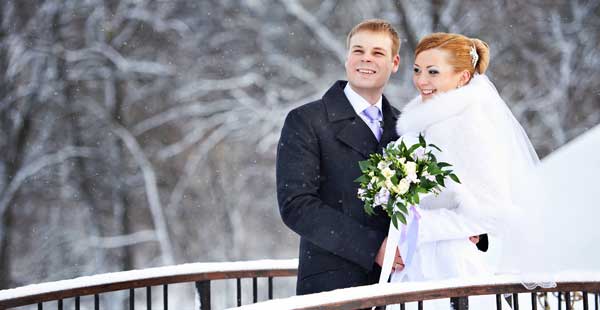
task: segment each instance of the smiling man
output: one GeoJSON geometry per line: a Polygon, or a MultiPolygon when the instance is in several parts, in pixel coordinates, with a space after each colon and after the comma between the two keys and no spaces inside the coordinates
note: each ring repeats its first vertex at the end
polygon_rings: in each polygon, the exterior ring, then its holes
{"type": "MultiPolygon", "coordinates": [[[[285,121],[278,147],[276,172],[279,209],[284,223],[300,236],[300,243],[297,294],[307,294],[354,286],[372,284],[378,281],[390,219],[382,210],[374,216],[367,216],[363,210],[363,204],[357,197],[358,184],[353,181],[361,175],[358,162],[367,159],[370,154],[378,152],[391,141],[398,139],[394,129],[398,113],[382,94],[391,74],[397,72],[400,59],[398,54],[400,45],[398,35],[390,23],[382,20],[366,20],[354,27],[347,37],[347,58],[345,64],[347,81],[336,81],[320,100],[306,104],[291,111],[285,121]]],[[[401,257],[397,253],[394,266],[397,270],[403,268],[401,257]]]]}

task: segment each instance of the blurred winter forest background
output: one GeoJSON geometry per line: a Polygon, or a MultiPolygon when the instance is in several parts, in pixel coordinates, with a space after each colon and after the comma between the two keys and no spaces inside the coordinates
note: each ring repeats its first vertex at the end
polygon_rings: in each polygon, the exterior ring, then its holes
{"type": "Polygon", "coordinates": [[[0,39],[0,288],[100,273],[188,262],[217,261],[297,257],[297,237],[282,224],[276,207],[274,168],[277,141],[284,118],[289,109],[320,97],[335,80],[344,78],[345,36],[352,26],[365,18],[385,18],[395,23],[402,37],[400,73],[392,79],[385,93],[399,109],[416,94],[411,84],[412,52],[420,37],[434,31],[450,31],[478,37],[491,44],[492,59],[488,74],[530,135],[540,155],[546,155],[600,122],[600,1],[501,0],[493,1],[447,1],[179,0],[1,0],[0,39]]]}

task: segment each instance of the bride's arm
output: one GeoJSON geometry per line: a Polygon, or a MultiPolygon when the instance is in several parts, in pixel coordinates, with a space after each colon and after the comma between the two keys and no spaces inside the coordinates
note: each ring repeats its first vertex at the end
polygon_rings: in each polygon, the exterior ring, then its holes
{"type": "Polygon", "coordinates": [[[421,209],[419,210],[421,217],[419,225],[419,243],[447,240],[462,239],[466,240],[470,237],[486,233],[495,233],[499,224],[499,215],[494,209],[498,206],[493,206],[494,202],[486,202],[482,199],[477,199],[470,194],[468,190],[457,188],[453,190],[460,191],[460,194],[456,193],[457,203],[457,208],[421,209]],[[476,209],[480,209],[475,212],[468,209],[476,209]]]}
{"type": "Polygon", "coordinates": [[[457,239],[464,239],[485,233],[493,233],[497,232],[511,204],[508,193],[507,160],[503,154],[502,146],[494,145],[494,129],[484,122],[476,119],[469,121],[456,121],[454,129],[440,128],[434,132],[441,138],[453,143],[445,143],[443,150],[443,157],[453,166],[461,181],[461,185],[447,180],[446,196],[453,197],[447,200],[448,208],[430,209],[420,209],[421,216],[419,238],[419,242],[426,242],[457,239]]]}

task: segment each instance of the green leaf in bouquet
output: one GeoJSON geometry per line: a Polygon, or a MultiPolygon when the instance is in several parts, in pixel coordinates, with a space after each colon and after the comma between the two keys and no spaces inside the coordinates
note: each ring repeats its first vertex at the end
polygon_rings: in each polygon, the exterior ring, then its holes
{"type": "Polygon", "coordinates": [[[417,193],[416,191],[413,195],[414,199],[413,197],[414,204],[418,204],[420,203],[420,199],[418,191],[417,193]]]}
{"type": "Polygon", "coordinates": [[[436,178],[437,183],[444,187],[445,187],[444,178],[443,176],[438,174],[438,175],[435,176],[436,178]]]}
{"type": "Polygon", "coordinates": [[[397,203],[398,208],[404,213],[408,213],[408,211],[407,206],[403,203],[399,201],[397,203]]]}
{"type": "Polygon", "coordinates": [[[368,183],[370,179],[365,175],[361,175],[361,176],[355,179],[354,182],[359,183],[368,183]]]}
{"type": "Polygon", "coordinates": [[[428,191],[433,186],[433,182],[430,181],[424,177],[421,177],[420,180],[419,184],[420,186],[421,187],[428,191]]]}
{"type": "Polygon", "coordinates": [[[425,188],[421,186],[419,186],[416,188],[416,192],[418,193],[422,193],[424,194],[428,193],[428,190],[425,188]]]}
{"type": "Polygon", "coordinates": [[[439,168],[435,162],[431,162],[428,166],[428,168],[427,169],[430,175],[438,175],[444,172],[440,169],[439,168]]]}
{"type": "Polygon", "coordinates": [[[440,169],[441,168],[452,166],[451,164],[444,162],[438,162],[437,165],[440,169]]]}
{"type": "Polygon", "coordinates": [[[389,198],[388,201],[386,205],[386,211],[387,209],[389,213],[393,212],[393,200],[390,196],[390,200],[389,198]]]}
{"type": "Polygon", "coordinates": [[[455,174],[451,173],[450,175],[449,173],[449,177],[454,181],[457,183],[462,184],[459,179],[455,174]]]}
{"type": "Polygon", "coordinates": [[[422,134],[419,134],[419,141],[420,147],[421,145],[424,149],[426,146],[427,145],[425,140],[422,134]]]}
{"type": "Polygon", "coordinates": [[[369,215],[374,215],[374,210],[373,212],[372,204],[368,202],[364,204],[364,208],[365,212],[369,215]]]}
{"type": "Polygon", "coordinates": [[[413,154],[413,152],[419,148],[420,147],[422,146],[419,144],[415,144],[413,145],[408,149],[408,153],[413,154]]]}
{"type": "Polygon", "coordinates": [[[369,170],[372,166],[372,163],[371,165],[370,160],[366,160],[362,161],[359,161],[359,166],[362,172],[365,172],[369,170]]]}
{"type": "Polygon", "coordinates": [[[428,146],[432,147],[439,151],[439,152],[443,152],[442,151],[439,147],[434,144],[429,144],[428,146]]]}
{"type": "Polygon", "coordinates": [[[392,215],[391,218],[392,224],[393,224],[395,228],[399,229],[398,223],[398,219],[397,219],[396,215],[392,215]]]}
{"type": "Polygon", "coordinates": [[[407,148],[406,145],[403,140],[401,140],[400,147],[400,152],[404,153],[405,152],[407,148]]]}
{"type": "MultiPolygon", "coordinates": [[[[396,213],[398,220],[405,225],[407,224],[407,222],[404,214],[399,212],[400,213],[396,213]]],[[[397,224],[396,226],[395,224],[396,228],[398,228],[397,224]]]]}
{"type": "Polygon", "coordinates": [[[409,191],[408,193],[407,191],[407,193],[403,195],[403,198],[406,203],[406,205],[410,205],[414,204],[414,201],[412,200],[412,196],[409,191]]]}

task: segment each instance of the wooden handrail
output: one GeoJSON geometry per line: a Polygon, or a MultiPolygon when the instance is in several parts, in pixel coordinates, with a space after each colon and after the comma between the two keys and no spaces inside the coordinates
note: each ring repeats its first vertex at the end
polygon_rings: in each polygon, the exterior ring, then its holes
{"type": "Polygon", "coordinates": [[[371,308],[377,306],[429,300],[445,298],[486,295],[544,292],[573,292],[580,291],[600,293],[600,272],[584,274],[565,274],[555,278],[557,286],[550,288],[537,288],[531,291],[525,288],[516,277],[504,276],[458,280],[447,280],[431,282],[396,283],[380,284],[336,290],[328,292],[272,300],[243,306],[235,309],[244,310],[272,309],[291,310],[310,310],[323,309],[342,310],[371,308]]]}
{"type": "Polygon", "coordinates": [[[288,260],[267,260],[214,263],[195,263],[128,271],[102,274],[59,281],[30,285],[12,289],[0,290],[0,309],[20,306],[55,300],[65,299],[77,296],[93,295],[127,289],[169,284],[214,280],[241,278],[268,277],[279,277],[296,276],[298,262],[297,258],[288,260]]]}

